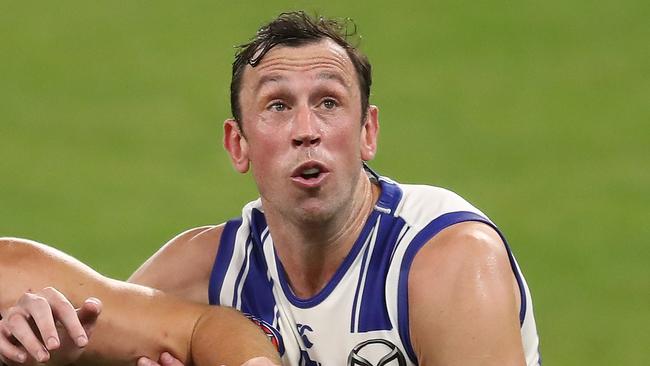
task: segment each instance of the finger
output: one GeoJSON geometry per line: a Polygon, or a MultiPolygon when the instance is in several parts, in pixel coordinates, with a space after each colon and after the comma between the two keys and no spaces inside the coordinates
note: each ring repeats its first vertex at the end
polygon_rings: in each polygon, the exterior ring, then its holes
{"type": "Polygon", "coordinates": [[[12,308],[7,318],[6,327],[11,334],[26,350],[29,354],[39,362],[46,362],[49,358],[49,353],[43,344],[38,340],[24,314],[14,308],[12,308]]]}
{"type": "Polygon", "coordinates": [[[20,299],[19,303],[34,321],[42,339],[47,349],[52,350],[58,348],[60,344],[58,334],[50,305],[46,298],[35,294],[27,293],[20,299]]]}
{"type": "Polygon", "coordinates": [[[160,357],[159,363],[160,361],[161,366],[183,366],[183,363],[179,360],[177,359],[168,352],[163,352],[160,357]]]}
{"type": "Polygon", "coordinates": [[[102,310],[103,304],[98,298],[91,297],[86,299],[80,308],[76,310],[77,312],[77,316],[83,327],[88,338],[92,335],[91,334],[97,323],[97,320],[102,310]]]}
{"type": "Polygon", "coordinates": [[[2,324],[0,324],[0,362],[5,363],[12,361],[20,363],[26,362],[27,354],[23,348],[15,345],[9,341],[10,333],[6,330],[2,324]]]}
{"type": "Polygon", "coordinates": [[[76,345],[83,348],[88,342],[87,336],[74,308],[67,298],[56,289],[49,287],[44,289],[39,293],[48,300],[54,316],[63,326],[66,330],[69,336],[74,340],[76,345]]]}
{"type": "Polygon", "coordinates": [[[254,358],[249,360],[243,364],[241,365],[244,366],[278,366],[273,362],[265,357],[256,357],[254,358]]]}
{"type": "Polygon", "coordinates": [[[162,366],[160,365],[154,361],[146,357],[140,357],[137,361],[137,366],[162,366]]]}

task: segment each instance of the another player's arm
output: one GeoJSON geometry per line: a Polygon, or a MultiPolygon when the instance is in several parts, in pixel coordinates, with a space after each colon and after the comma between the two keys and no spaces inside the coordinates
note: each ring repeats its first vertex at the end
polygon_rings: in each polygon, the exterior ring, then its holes
{"type": "Polygon", "coordinates": [[[521,340],[519,318],[520,294],[502,240],[493,229],[482,223],[468,222],[451,226],[437,235],[418,252],[410,269],[408,293],[411,340],[420,365],[426,366],[439,365],[525,365],[524,353],[521,340]]]}
{"type": "Polygon", "coordinates": [[[223,225],[217,226],[207,226],[190,229],[178,235],[163,246],[133,273],[127,281],[130,282],[161,290],[168,294],[174,295],[184,299],[208,304],[208,289],[210,275],[223,229],[223,225]]]}
{"type": "Polygon", "coordinates": [[[153,289],[109,279],[100,275],[75,259],[47,246],[22,240],[0,240],[0,308],[4,312],[25,292],[53,285],[76,307],[88,297],[94,296],[103,300],[103,310],[87,348],[80,360],[82,364],[116,364],[133,365],[141,355],[155,359],[162,351],[167,351],[186,364],[207,365],[223,364],[238,365],[256,356],[264,356],[279,363],[275,350],[257,327],[234,310],[186,302],[153,289]]]}
{"type": "MultiPolygon", "coordinates": [[[[158,289],[185,299],[208,304],[208,291],[210,276],[220,241],[224,225],[199,227],[188,230],[176,236],[163,246],[132,274],[128,282],[139,284],[158,289]]],[[[181,366],[182,362],[161,354],[160,363],[164,366],[181,366]]],[[[139,364],[142,366],[146,365],[157,366],[155,359],[143,358],[139,364]]]]}

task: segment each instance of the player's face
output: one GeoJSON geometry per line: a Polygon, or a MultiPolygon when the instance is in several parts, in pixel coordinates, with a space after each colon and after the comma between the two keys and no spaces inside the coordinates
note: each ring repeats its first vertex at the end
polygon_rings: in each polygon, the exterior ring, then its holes
{"type": "Polygon", "coordinates": [[[363,123],[359,85],[354,67],[344,49],[332,41],[324,40],[317,43],[296,47],[278,46],[269,51],[255,68],[248,66],[243,75],[240,97],[243,135],[239,132],[234,121],[228,120],[225,124],[225,144],[237,169],[245,173],[250,166],[266,211],[273,210],[297,218],[323,220],[343,210],[360,190],[360,183],[363,179],[362,161],[374,158],[378,125],[376,108],[371,106],[363,123]]]}

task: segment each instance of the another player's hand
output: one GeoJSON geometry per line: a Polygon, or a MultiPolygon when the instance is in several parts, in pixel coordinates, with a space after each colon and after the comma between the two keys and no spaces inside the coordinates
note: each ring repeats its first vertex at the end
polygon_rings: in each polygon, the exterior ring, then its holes
{"type": "MultiPolygon", "coordinates": [[[[182,362],[181,362],[175,358],[167,352],[162,353],[158,362],[153,361],[145,357],[141,357],[137,362],[137,366],[184,366],[182,362]]],[[[242,366],[279,366],[265,357],[257,357],[245,362],[242,366]]]]}
{"type": "Polygon", "coordinates": [[[50,361],[55,364],[68,364],[77,360],[88,343],[89,337],[101,311],[102,303],[96,298],[87,298],[79,309],[75,309],[69,301],[56,289],[49,287],[35,293],[25,293],[13,307],[9,308],[0,323],[0,360],[8,365],[44,363],[50,361]]]}
{"type": "Polygon", "coordinates": [[[249,360],[242,365],[240,366],[278,366],[278,365],[267,358],[265,357],[257,357],[250,360],[249,360]]]}
{"type": "Polygon", "coordinates": [[[184,364],[169,353],[164,351],[160,356],[158,362],[152,360],[146,357],[140,357],[137,362],[137,366],[184,366],[184,364]]]}

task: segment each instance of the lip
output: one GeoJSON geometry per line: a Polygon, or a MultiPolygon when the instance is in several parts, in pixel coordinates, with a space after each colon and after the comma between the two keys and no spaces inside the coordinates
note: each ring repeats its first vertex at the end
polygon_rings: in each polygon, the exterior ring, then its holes
{"type": "Polygon", "coordinates": [[[293,170],[291,176],[291,181],[298,186],[302,188],[316,188],[321,186],[329,174],[329,169],[322,163],[318,161],[309,161],[299,165],[293,170]],[[320,172],[318,176],[314,178],[304,178],[301,173],[306,170],[312,168],[317,168],[320,172]]]}

